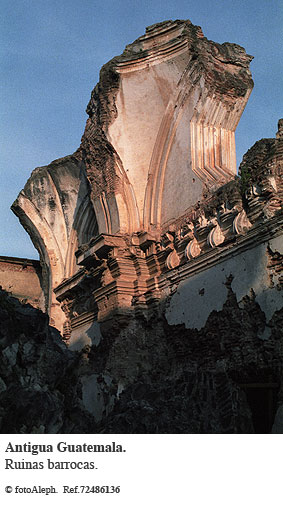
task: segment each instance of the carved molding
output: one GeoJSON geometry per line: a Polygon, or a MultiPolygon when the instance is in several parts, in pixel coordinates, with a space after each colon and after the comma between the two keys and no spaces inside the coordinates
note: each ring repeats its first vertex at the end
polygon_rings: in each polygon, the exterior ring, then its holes
{"type": "Polygon", "coordinates": [[[199,256],[201,252],[201,249],[199,244],[195,238],[189,242],[185,249],[185,255],[186,259],[190,260],[199,256]]]}
{"type": "Polygon", "coordinates": [[[127,73],[148,68],[149,65],[155,65],[168,60],[172,59],[188,50],[188,41],[182,37],[183,26],[173,21],[168,21],[159,26],[148,27],[145,35],[141,36],[136,42],[139,46],[138,53],[134,52],[138,50],[134,46],[134,44],[127,46],[123,56],[123,60],[117,62],[116,71],[121,74],[127,73]]]}
{"type": "Polygon", "coordinates": [[[252,226],[244,210],[242,210],[235,218],[233,222],[233,232],[238,235],[241,235],[246,233],[252,226]]]}
{"type": "Polygon", "coordinates": [[[180,264],[180,259],[176,251],[177,250],[173,250],[168,256],[166,260],[166,265],[169,270],[173,269],[179,266],[180,264]]]}
{"type": "Polygon", "coordinates": [[[224,234],[223,234],[219,225],[215,225],[217,226],[215,227],[209,232],[207,240],[208,245],[212,247],[212,248],[216,247],[220,245],[224,242],[225,238],[224,234]]]}
{"type": "Polygon", "coordinates": [[[213,104],[209,96],[202,108],[206,108],[208,115],[212,105],[217,111],[212,124],[204,125],[203,120],[199,121],[192,120],[190,124],[191,134],[191,147],[192,169],[199,178],[208,186],[213,186],[216,184],[224,183],[232,179],[236,171],[235,146],[235,136],[234,131],[219,126],[221,120],[227,113],[225,105],[220,102],[213,104]]]}

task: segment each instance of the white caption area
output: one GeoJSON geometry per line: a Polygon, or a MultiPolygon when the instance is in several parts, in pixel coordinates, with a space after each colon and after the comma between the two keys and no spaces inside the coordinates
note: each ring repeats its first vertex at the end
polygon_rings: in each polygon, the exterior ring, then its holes
{"type": "Polygon", "coordinates": [[[238,505],[242,502],[260,505],[275,503],[275,499],[280,497],[281,469],[278,459],[278,444],[282,444],[283,437],[272,438],[268,436],[190,435],[59,435],[1,435],[0,439],[1,445],[1,485],[0,496],[1,504],[9,506],[19,505],[30,506],[41,504],[96,505],[138,505],[207,505],[238,505]],[[127,451],[91,452],[58,452],[57,445],[60,441],[69,445],[102,445],[114,448],[112,441],[127,451]],[[13,446],[29,443],[33,445],[51,445],[53,452],[39,452],[37,456],[29,452],[6,452],[9,442],[13,446]],[[96,469],[56,469],[57,465],[52,468],[51,462],[93,462],[96,469]],[[43,462],[45,469],[5,469],[7,465],[6,458],[19,463],[23,466],[28,462],[43,462]],[[38,493],[20,493],[24,488],[32,489],[37,486],[38,493]],[[95,487],[104,487],[104,492],[94,492],[95,487]],[[40,488],[50,490],[48,496],[45,492],[39,493],[40,488]],[[12,487],[12,492],[5,492],[6,487],[12,487]],[[268,470],[264,463],[266,458],[269,463],[268,470]],[[111,493],[112,487],[117,490],[111,493]]]}

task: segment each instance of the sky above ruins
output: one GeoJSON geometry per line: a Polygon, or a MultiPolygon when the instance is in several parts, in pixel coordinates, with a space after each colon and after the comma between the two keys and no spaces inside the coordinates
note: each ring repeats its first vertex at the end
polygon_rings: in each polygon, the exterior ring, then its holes
{"type": "Polygon", "coordinates": [[[283,116],[282,56],[283,38],[283,4],[281,0],[95,0],[2,0],[0,28],[1,56],[1,148],[0,163],[1,173],[0,204],[1,208],[0,241],[0,255],[34,258],[39,257],[26,233],[10,210],[10,206],[24,186],[32,170],[75,151],[79,145],[87,117],[85,111],[91,91],[97,82],[101,66],[114,56],[122,53],[125,46],[143,34],[146,26],[168,19],[189,19],[195,24],[201,26],[206,37],[217,42],[234,42],[244,47],[248,53],[254,56],[251,66],[255,86],[236,132],[236,143],[238,166],[246,150],[262,137],[275,137],[278,119],[283,116]]]}

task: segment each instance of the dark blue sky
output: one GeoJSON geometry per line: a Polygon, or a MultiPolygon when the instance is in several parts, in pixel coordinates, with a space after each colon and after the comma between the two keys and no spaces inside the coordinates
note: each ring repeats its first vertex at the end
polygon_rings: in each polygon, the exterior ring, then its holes
{"type": "Polygon", "coordinates": [[[144,33],[146,26],[168,19],[190,19],[193,23],[201,26],[206,37],[217,42],[232,42],[240,44],[254,57],[251,67],[255,86],[238,127],[236,134],[237,159],[239,164],[244,153],[260,138],[275,136],[278,118],[283,117],[282,49],[283,45],[283,0],[136,0],[2,0],[1,5],[1,119],[1,194],[0,255],[39,258],[29,238],[9,208],[34,168],[71,153],[79,146],[87,116],[85,110],[90,94],[98,79],[100,67],[114,56],[121,53],[126,45],[144,33]]]}

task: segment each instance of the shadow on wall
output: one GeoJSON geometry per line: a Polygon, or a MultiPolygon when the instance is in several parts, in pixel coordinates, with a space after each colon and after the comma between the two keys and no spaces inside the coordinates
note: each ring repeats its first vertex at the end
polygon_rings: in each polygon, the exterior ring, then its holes
{"type": "Polygon", "coordinates": [[[97,347],[101,341],[102,337],[100,330],[100,326],[97,321],[93,321],[73,330],[69,344],[69,349],[73,351],[78,351],[82,350],[85,346],[92,346],[97,347]]]}

